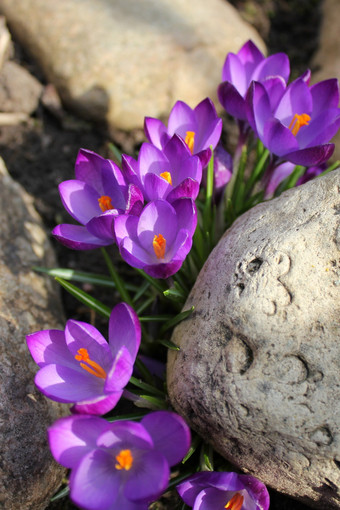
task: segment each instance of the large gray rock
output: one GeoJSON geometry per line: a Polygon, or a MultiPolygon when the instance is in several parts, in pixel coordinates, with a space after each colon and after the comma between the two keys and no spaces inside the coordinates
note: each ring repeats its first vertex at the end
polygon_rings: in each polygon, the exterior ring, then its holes
{"type": "Polygon", "coordinates": [[[185,0],[94,0],[56,0],[0,0],[0,10],[6,17],[11,28],[24,46],[38,61],[49,80],[55,84],[65,104],[84,116],[107,121],[109,126],[127,129],[142,127],[144,116],[167,116],[175,101],[180,99],[194,106],[207,96],[216,99],[216,90],[221,78],[221,72],[226,54],[230,51],[237,51],[246,40],[251,38],[264,50],[264,45],[256,31],[241,19],[236,10],[224,0],[196,0],[192,3],[185,0]]]}
{"type": "Polygon", "coordinates": [[[340,509],[340,342],[340,170],[285,193],[279,198],[259,205],[239,218],[225,234],[203,268],[185,306],[195,306],[195,312],[175,329],[172,340],[181,347],[179,352],[170,351],[168,362],[168,388],[171,401],[177,411],[208,441],[224,456],[242,469],[255,475],[272,487],[319,509],[340,509]]]}
{"type": "Polygon", "coordinates": [[[7,510],[40,510],[46,507],[49,499],[60,485],[64,470],[52,459],[47,443],[46,429],[63,413],[67,412],[66,405],[64,408],[48,400],[34,387],[34,375],[37,368],[30,355],[26,345],[25,335],[38,330],[64,326],[60,322],[62,318],[60,300],[53,281],[33,271],[32,266],[55,266],[54,257],[41,223],[41,219],[33,208],[31,199],[8,175],[2,160],[0,160],[0,508],[7,510]]]}

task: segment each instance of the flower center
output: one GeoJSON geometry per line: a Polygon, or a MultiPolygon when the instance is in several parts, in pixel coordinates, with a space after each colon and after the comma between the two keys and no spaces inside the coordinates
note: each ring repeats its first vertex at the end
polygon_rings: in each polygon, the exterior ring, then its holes
{"type": "Polygon", "coordinates": [[[224,508],[228,510],[241,510],[243,504],[244,498],[240,493],[236,493],[228,502],[224,508]]]}
{"type": "Polygon", "coordinates": [[[133,457],[131,451],[132,450],[126,449],[125,450],[121,450],[117,456],[115,457],[117,462],[118,463],[114,465],[117,470],[121,470],[123,469],[127,470],[127,471],[131,469],[133,462],[133,457]]]}
{"type": "Polygon", "coordinates": [[[153,241],[153,248],[156,255],[158,259],[160,259],[164,258],[165,251],[166,247],[166,239],[160,234],[158,235],[155,235],[153,241]]]}
{"type": "Polygon", "coordinates": [[[98,200],[99,205],[103,213],[104,212],[108,210],[114,209],[113,204],[112,206],[112,201],[111,197],[107,196],[101,196],[98,200]]]}
{"type": "Polygon", "coordinates": [[[188,146],[188,147],[193,155],[194,145],[195,132],[191,131],[187,131],[186,133],[185,142],[188,146]]]}
{"type": "Polygon", "coordinates": [[[302,126],[308,125],[311,118],[308,114],[302,113],[304,114],[294,114],[293,118],[288,127],[289,131],[290,129],[292,133],[295,137],[296,136],[302,126]]]}
{"type": "Polygon", "coordinates": [[[86,348],[81,348],[77,351],[77,355],[74,356],[77,361],[81,361],[85,363],[80,363],[80,365],[83,369],[96,376],[97,377],[105,379],[107,375],[104,369],[98,364],[92,360],[90,358],[88,352],[86,348]]]}
{"type": "Polygon", "coordinates": [[[161,177],[167,181],[171,186],[172,184],[172,180],[171,173],[166,171],[160,174],[160,178],[161,177]]]}

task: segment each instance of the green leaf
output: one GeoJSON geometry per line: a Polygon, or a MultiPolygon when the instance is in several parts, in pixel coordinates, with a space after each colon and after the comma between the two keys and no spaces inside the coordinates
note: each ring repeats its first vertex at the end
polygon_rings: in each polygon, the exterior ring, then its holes
{"type": "Polygon", "coordinates": [[[153,278],[146,273],[141,269],[135,268],[135,271],[139,274],[146,280],[162,295],[163,295],[164,290],[166,290],[165,286],[160,282],[156,279],[153,278]]]}
{"type": "Polygon", "coordinates": [[[184,311],[176,315],[176,316],[169,320],[162,326],[161,331],[163,333],[169,329],[173,327],[191,315],[191,314],[194,310],[194,306],[193,306],[188,310],[184,311]]]}
{"type": "Polygon", "coordinates": [[[124,301],[132,307],[133,307],[133,305],[132,300],[126,287],[125,286],[125,282],[121,279],[112,262],[112,261],[105,248],[101,248],[101,250],[108,268],[113,281],[114,281],[116,288],[120,295],[123,300],[124,301]]]}
{"type": "Polygon", "coordinates": [[[212,471],[214,470],[213,463],[213,459],[214,451],[211,445],[206,444],[208,443],[203,443],[201,449],[200,456],[200,460],[201,470],[204,471],[209,470],[207,471],[212,471]]]}
{"type": "Polygon", "coordinates": [[[179,351],[180,349],[180,347],[179,347],[170,340],[168,340],[162,339],[157,342],[171,350],[179,351]]]}
{"type": "Polygon", "coordinates": [[[202,439],[200,436],[196,435],[192,441],[191,447],[190,447],[188,452],[182,461],[182,464],[186,463],[189,458],[193,455],[202,441],[202,439]]]}
{"type": "MultiPolygon", "coordinates": [[[[135,407],[139,407],[151,409],[159,409],[163,410],[167,409],[167,405],[165,401],[164,400],[154,396],[146,395],[142,395],[135,393],[139,396],[139,400],[134,402],[135,407]],[[143,400],[145,401],[143,404],[143,400]]],[[[133,393],[135,392],[130,392],[133,393]]]]}
{"type": "MultiPolygon", "coordinates": [[[[33,269],[38,272],[41,272],[53,277],[59,277],[65,280],[77,281],[83,283],[88,283],[94,285],[109,287],[115,288],[115,284],[109,276],[94,273],[82,272],[71,269],[65,268],[47,268],[34,266],[33,269]]],[[[137,286],[130,284],[126,284],[127,288],[132,291],[137,292],[138,288],[137,286]]]]}
{"type": "Polygon", "coordinates": [[[137,412],[122,415],[106,417],[105,419],[109,422],[121,421],[126,420],[135,421],[139,420],[145,416],[149,412],[147,411],[135,411],[137,412]]]}
{"type": "Polygon", "coordinates": [[[264,172],[265,172],[267,159],[269,158],[270,153],[268,149],[265,149],[262,154],[248,180],[246,183],[245,193],[247,197],[251,192],[253,188],[256,183],[262,176],[264,172]]]}
{"type": "Polygon", "coordinates": [[[139,317],[140,322],[149,322],[147,321],[154,322],[161,322],[169,320],[172,316],[168,314],[160,314],[158,315],[151,315],[139,317]]]}
{"type": "Polygon", "coordinates": [[[128,382],[139,388],[152,394],[160,397],[164,399],[165,397],[165,393],[157,388],[138,379],[132,376],[128,382]]]}
{"type": "Polygon", "coordinates": [[[106,318],[109,318],[111,314],[111,309],[102,303],[98,300],[94,298],[87,293],[70,283],[58,277],[55,277],[55,280],[73,296],[79,301],[84,304],[91,309],[99,313],[106,318]]]}
{"type": "Polygon", "coordinates": [[[168,289],[162,293],[164,296],[173,301],[179,302],[183,303],[185,299],[185,296],[182,290],[179,286],[177,282],[175,282],[175,287],[173,288],[168,289]]]}
{"type": "Polygon", "coordinates": [[[70,491],[69,486],[67,486],[62,489],[55,495],[50,499],[50,502],[53,502],[65,497],[69,494],[70,491]]]}
{"type": "Polygon", "coordinates": [[[110,149],[114,156],[118,164],[121,164],[122,157],[122,153],[121,152],[116,145],[111,142],[111,143],[108,144],[109,149],[110,149]]]}

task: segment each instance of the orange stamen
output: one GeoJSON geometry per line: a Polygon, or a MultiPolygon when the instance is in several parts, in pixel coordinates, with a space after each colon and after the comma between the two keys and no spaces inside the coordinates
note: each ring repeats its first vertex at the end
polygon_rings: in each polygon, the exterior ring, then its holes
{"type": "Polygon", "coordinates": [[[115,468],[118,470],[122,470],[123,469],[127,470],[127,471],[131,469],[133,462],[133,457],[131,451],[132,450],[127,449],[125,450],[121,450],[117,456],[116,455],[117,464],[115,464],[115,468]]]}
{"type": "Polygon", "coordinates": [[[161,177],[167,181],[171,186],[172,184],[172,180],[170,172],[165,171],[160,174],[160,178],[161,177]]]}
{"type": "Polygon", "coordinates": [[[108,196],[101,196],[98,200],[100,208],[101,208],[102,212],[104,212],[108,210],[114,209],[114,208],[112,204],[112,199],[108,196]]]}
{"type": "Polygon", "coordinates": [[[88,352],[86,348],[80,348],[77,352],[78,354],[74,356],[77,361],[82,361],[85,363],[80,363],[80,366],[87,371],[93,375],[100,378],[106,379],[107,375],[104,369],[98,364],[92,360],[90,358],[88,352]]]}
{"type": "Polygon", "coordinates": [[[230,510],[241,510],[243,504],[244,498],[240,493],[236,493],[229,501],[226,505],[225,508],[225,509],[230,510]]]}
{"type": "Polygon", "coordinates": [[[193,155],[194,145],[195,132],[191,131],[187,131],[186,133],[185,142],[188,146],[193,155]]]}
{"type": "Polygon", "coordinates": [[[157,257],[157,258],[161,259],[164,258],[165,251],[166,247],[166,240],[162,235],[162,234],[157,235],[159,236],[155,235],[153,241],[153,245],[154,251],[157,257]]]}
{"type": "Polygon", "coordinates": [[[302,113],[304,114],[295,114],[291,122],[288,127],[289,131],[290,129],[292,133],[295,137],[296,136],[302,126],[308,125],[311,118],[308,114],[302,113]]]}

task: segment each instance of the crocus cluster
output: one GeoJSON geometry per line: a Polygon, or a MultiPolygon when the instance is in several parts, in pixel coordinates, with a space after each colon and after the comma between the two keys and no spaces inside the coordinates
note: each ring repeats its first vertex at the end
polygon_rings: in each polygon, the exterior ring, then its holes
{"type": "Polygon", "coordinates": [[[207,98],[194,109],[179,100],[170,113],[168,129],[159,119],[145,118],[145,131],[150,143],[142,144],[137,161],[129,155],[123,154],[121,169],[114,162],[82,148],[78,155],[75,167],[76,180],[64,181],[58,186],[64,208],[81,225],[61,224],[54,228],[53,234],[58,240],[70,248],[84,250],[117,243],[122,258],[132,266],[143,270],[154,278],[166,278],[178,271],[191,248],[197,221],[196,199],[199,193],[203,170],[211,157],[211,148],[215,148],[220,138],[223,123],[218,117],[213,103],[207,98]]]}

